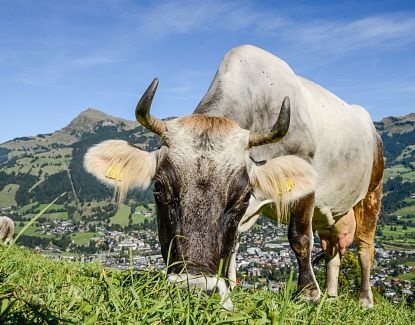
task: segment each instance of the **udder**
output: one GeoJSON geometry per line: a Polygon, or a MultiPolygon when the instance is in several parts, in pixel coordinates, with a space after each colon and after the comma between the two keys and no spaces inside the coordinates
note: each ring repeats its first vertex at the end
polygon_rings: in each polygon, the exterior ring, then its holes
{"type": "Polygon", "coordinates": [[[353,241],[356,227],[356,223],[354,213],[352,208],[347,214],[336,221],[332,226],[325,228],[317,229],[320,238],[321,244],[322,249],[326,252],[332,256],[336,253],[337,249],[341,255],[345,255],[347,248],[353,241]]]}

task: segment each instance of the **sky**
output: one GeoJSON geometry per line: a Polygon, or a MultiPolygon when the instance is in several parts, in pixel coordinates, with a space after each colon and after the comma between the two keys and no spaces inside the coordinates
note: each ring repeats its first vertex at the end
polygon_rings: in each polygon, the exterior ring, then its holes
{"type": "Polygon", "coordinates": [[[349,103],[364,106],[376,121],[388,116],[404,115],[415,111],[415,1],[384,1],[234,1],[222,0],[190,1],[74,0],[50,1],[0,0],[0,143],[16,137],[52,132],[65,126],[84,109],[92,107],[112,115],[133,120],[135,105],[152,79],[157,76],[161,81],[152,107],[152,114],[160,118],[191,114],[207,90],[223,57],[230,49],[245,44],[251,44],[262,48],[284,59],[297,74],[318,83],[349,103]]]}

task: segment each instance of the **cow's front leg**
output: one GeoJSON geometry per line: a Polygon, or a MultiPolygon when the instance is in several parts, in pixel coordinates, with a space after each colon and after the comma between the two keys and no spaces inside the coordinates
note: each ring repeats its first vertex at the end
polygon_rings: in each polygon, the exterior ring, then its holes
{"type": "Polygon", "coordinates": [[[288,236],[290,244],[296,256],[299,269],[298,288],[303,294],[305,298],[316,302],[320,296],[320,290],[314,275],[311,264],[311,252],[313,245],[312,222],[312,218],[314,210],[314,193],[299,200],[291,209],[291,215],[288,232],[288,236]]]}
{"type": "Polygon", "coordinates": [[[335,256],[326,256],[326,284],[327,294],[329,297],[333,297],[333,298],[338,296],[338,284],[339,272],[341,261],[340,256],[338,251],[337,249],[334,255],[335,256]]]}
{"type": "Polygon", "coordinates": [[[230,257],[229,262],[227,275],[230,289],[233,290],[235,287],[237,283],[236,273],[237,269],[236,258],[239,246],[239,241],[238,241],[233,250],[230,257]]]}

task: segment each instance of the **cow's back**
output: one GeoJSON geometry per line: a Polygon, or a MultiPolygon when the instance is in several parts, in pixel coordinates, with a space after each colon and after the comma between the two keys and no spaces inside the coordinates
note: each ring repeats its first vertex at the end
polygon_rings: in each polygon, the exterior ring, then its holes
{"type": "Polygon", "coordinates": [[[268,132],[277,119],[283,98],[289,95],[291,103],[291,119],[290,128],[283,140],[277,143],[253,148],[251,154],[255,160],[269,159],[277,156],[291,154],[297,155],[309,161],[317,171],[319,179],[316,194],[316,206],[323,211],[338,215],[342,215],[365,196],[369,183],[374,153],[376,133],[369,114],[363,108],[346,103],[330,92],[312,82],[297,76],[285,62],[268,52],[253,46],[246,45],[232,50],[225,56],[207,93],[196,109],[195,113],[226,117],[235,120],[241,127],[258,132],[268,132]]]}

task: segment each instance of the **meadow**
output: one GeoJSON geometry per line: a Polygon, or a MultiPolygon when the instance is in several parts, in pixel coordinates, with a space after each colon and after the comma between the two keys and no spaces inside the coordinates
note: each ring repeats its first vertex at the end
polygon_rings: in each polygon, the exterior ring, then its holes
{"type": "Polygon", "coordinates": [[[329,300],[324,295],[318,305],[303,301],[294,294],[294,286],[289,278],[285,290],[275,293],[263,290],[237,288],[231,296],[235,306],[235,312],[229,312],[222,309],[219,303],[219,295],[208,296],[197,289],[179,288],[167,282],[165,272],[151,272],[119,271],[105,268],[96,263],[79,264],[60,261],[54,261],[23,248],[13,247],[7,251],[1,246],[0,279],[0,322],[13,324],[32,323],[135,324],[285,324],[410,324],[415,316],[415,310],[404,304],[394,305],[380,296],[376,296],[376,306],[371,309],[365,309],[360,306],[354,293],[343,292],[337,300],[329,300]]]}
{"type": "Polygon", "coordinates": [[[174,286],[166,280],[166,272],[142,271],[138,272],[133,270],[121,271],[104,267],[98,263],[89,263],[85,264],[51,260],[28,249],[15,246],[16,240],[48,209],[49,205],[37,214],[19,233],[11,246],[0,246],[0,323],[5,324],[41,323],[48,324],[181,324],[355,324],[410,324],[415,318],[415,308],[403,303],[396,305],[375,293],[376,306],[371,309],[361,308],[356,297],[357,293],[343,287],[338,299],[328,299],[324,293],[318,304],[304,301],[296,294],[291,272],[284,290],[275,293],[267,290],[246,289],[238,287],[230,294],[235,307],[234,313],[224,310],[220,304],[220,296],[215,293],[208,295],[198,289],[174,286]]]}

